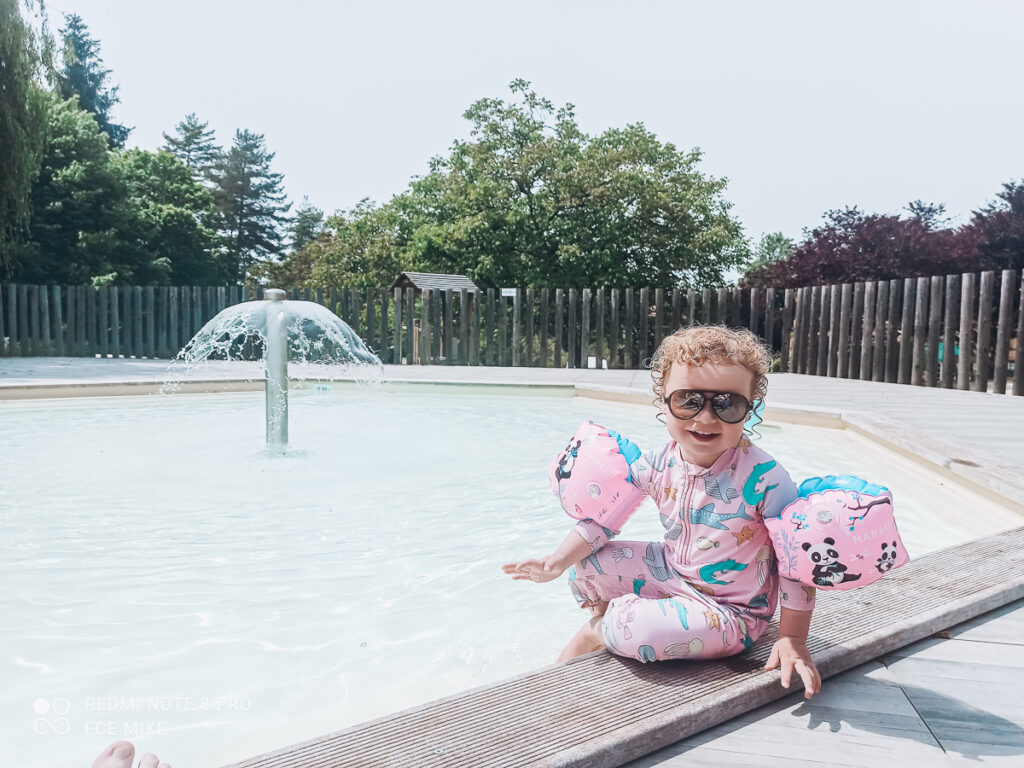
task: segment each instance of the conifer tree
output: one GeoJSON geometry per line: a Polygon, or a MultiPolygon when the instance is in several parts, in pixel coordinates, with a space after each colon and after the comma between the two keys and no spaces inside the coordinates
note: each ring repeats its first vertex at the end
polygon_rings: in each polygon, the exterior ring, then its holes
{"type": "Polygon", "coordinates": [[[106,81],[111,71],[103,68],[99,42],[91,37],[85,24],[77,14],[67,14],[65,18],[65,25],[61,31],[63,42],[63,64],[57,74],[59,91],[64,99],[76,98],[79,108],[91,113],[103,132],[107,134],[110,147],[122,148],[132,128],[112,122],[110,113],[113,106],[119,102],[117,85],[109,88],[106,81]]]}
{"type": "Polygon", "coordinates": [[[208,129],[208,122],[200,122],[195,113],[190,113],[175,126],[176,136],[163,133],[164,143],[160,149],[174,155],[193,171],[194,175],[199,178],[205,177],[224,151],[215,142],[213,129],[208,129]]]}
{"type": "Polygon", "coordinates": [[[211,179],[214,185],[214,197],[219,212],[221,233],[225,243],[227,262],[237,282],[243,282],[251,266],[280,256],[283,248],[284,228],[288,221],[287,213],[292,204],[286,203],[283,188],[283,174],[272,172],[271,163],[275,154],[266,150],[264,135],[240,129],[236,131],[232,145],[211,171],[211,179]]]}

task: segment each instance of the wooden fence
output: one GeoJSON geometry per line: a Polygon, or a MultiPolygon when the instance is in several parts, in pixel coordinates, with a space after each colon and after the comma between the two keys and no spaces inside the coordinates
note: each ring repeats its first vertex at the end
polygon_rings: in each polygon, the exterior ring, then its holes
{"type": "MultiPolygon", "coordinates": [[[[470,365],[641,368],[667,333],[694,322],[747,327],[765,339],[778,354],[778,369],[786,372],[1004,393],[1012,380],[1014,394],[1024,395],[1024,367],[1016,363],[1016,351],[1024,336],[1024,297],[1020,274],[1011,270],[788,289],[522,289],[476,292],[333,288],[292,290],[290,298],[314,301],[333,309],[386,363],[470,365]]],[[[0,356],[109,356],[172,358],[204,323],[227,305],[262,297],[262,289],[252,296],[242,287],[129,287],[7,285],[0,286],[0,356]]]]}

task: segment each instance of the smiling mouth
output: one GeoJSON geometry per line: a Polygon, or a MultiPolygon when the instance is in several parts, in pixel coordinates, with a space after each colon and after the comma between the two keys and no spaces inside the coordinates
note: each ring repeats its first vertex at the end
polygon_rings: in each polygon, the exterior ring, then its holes
{"type": "Polygon", "coordinates": [[[687,430],[693,437],[699,441],[704,442],[708,442],[715,438],[719,436],[720,433],[707,433],[696,430],[687,430]]]}

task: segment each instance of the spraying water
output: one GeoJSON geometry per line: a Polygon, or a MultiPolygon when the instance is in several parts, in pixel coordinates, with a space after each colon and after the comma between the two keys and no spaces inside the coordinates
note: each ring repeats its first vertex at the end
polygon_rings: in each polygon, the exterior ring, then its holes
{"type": "Polygon", "coordinates": [[[264,363],[266,395],[266,440],[268,445],[283,449],[288,443],[288,408],[289,364],[293,365],[291,377],[302,379],[353,379],[363,381],[378,381],[384,376],[381,362],[348,325],[326,307],[307,301],[287,301],[283,289],[266,289],[263,301],[244,302],[224,309],[203,326],[175,358],[175,365],[185,365],[185,370],[165,386],[165,391],[175,391],[177,383],[190,376],[203,362],[214,360],[241,361],[260,361],[264,363]]]}

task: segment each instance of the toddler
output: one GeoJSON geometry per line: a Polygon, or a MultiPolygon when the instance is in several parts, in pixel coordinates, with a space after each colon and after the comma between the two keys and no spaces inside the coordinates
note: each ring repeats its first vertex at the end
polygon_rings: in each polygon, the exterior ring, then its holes
{"type": "Polygon", "coordinates": [[[692,326],[665,338],[651,361],[653,389],[671,439],[660,448],[642,455],[631,467],[631,481],[655,501],[666,532],[662,542],[612,541],[614,532],[589,519],[581,520],[552,555],[503,565],[503,572],[542,584],[569,570],[570,587],[579,605],[593,614],[557,658],[561,661],[601,649],[642,661],[719,658],[749,649],[769,625],[781,593],[780,630],[765,669],[781,667],[782,685],[788,687],[794,670],[803,679],[806,699],[820,690],[820,677],[805,645],[815,598],[814,589],[780,577],[764,518],[776,516],[797,497],[797,488],[784,468],[744,436],[744,423],[757,400],[764,400],[772,354],[751,331],[716,326],[692,326]]]}

